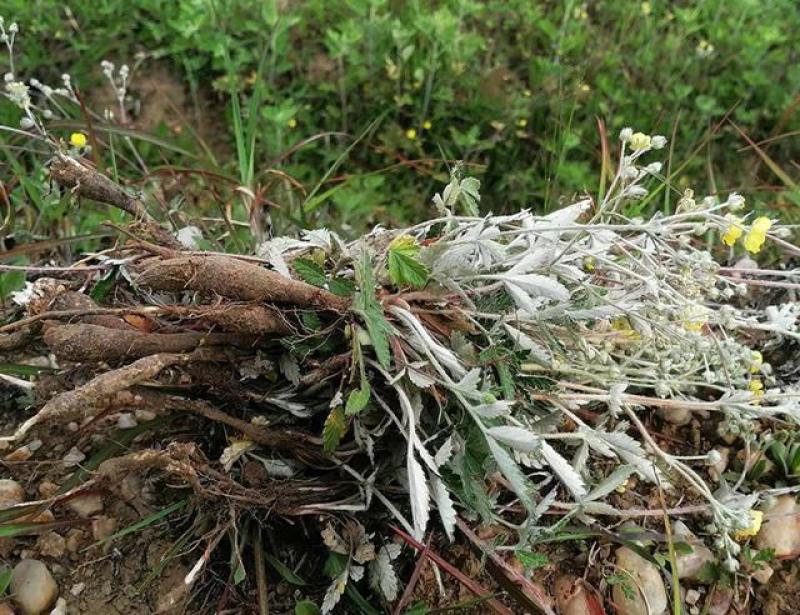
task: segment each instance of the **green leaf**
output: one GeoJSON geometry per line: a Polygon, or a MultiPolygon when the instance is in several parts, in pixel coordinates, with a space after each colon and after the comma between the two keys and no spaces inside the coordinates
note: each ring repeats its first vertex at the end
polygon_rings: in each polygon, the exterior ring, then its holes
{"type": "Polygon", "coordinates": [[[460,184],[460,193],[461,201],[464,206],[465,214],[476,217],[479,213],[478,204],[481,198],[479,193],[480,185],[480,180],[473,177],[467,177],[462,180],[460,184]]]}
{"type": "Polygon", "coordinates": [[[340,296],[352,296],[355,291],[355,286],[353,282],[349,280],[341,278],[328,279],[322,267],[313,260],[304,258],[298,258],[293,261],[295,271],[300,278],[307,283],[317,287],[329,289],[331,293],[340,296]]]}
{"type": "Polygon", "coordinates": [[[549,564],[550,560],[546,555],[541,553],[522,550],[517,550],[515,554],[517,558],[526,570],[535,570],[549,564]]]}
{"type": "Polygon", "coordinates": [[[337,296],[348,297],[352,296],[355,292],[355,284],[350,280],[342,278],[334,278],[328,281],[328,287],[330,291],[337,296]]]}
{"type": "Polygon", "coordinates": [[[417,288],[422,287],[428,282],[429,272],[426,266],[417,260],[420,251],[420,247],[415,239],[407,235],[392,240],[388,252],[388,262],[389,276],[392,283],[398,286],[409,286],[417,288]]]}
{"type": "Polygon", "coordinates": [[[346,416],[351,416],[360,413],[367,405],[370,399],[371,393],[371,389],[368,382],[362,380],[361,387],[350,392],[346,403],[345,412],[346,416]]]}
{"type": "Polygon", "coordinates": [[[0,595],[4,595],[10,584],[12,575],[12,568],[5,568],[0,574],[0,595]]]}
{"type": "Polygon", "coordinates": [[[95,283],[91,289],[89,294],[92,299],[97,302],[102,302],[114,287],[116,282],[117,272],[117,268],[115,267],[95,283]]]}
{"type": "Polygon", "coordinates": [[[319,607],[313,602],[309,600],[305,600],[300,602],[296,603],[294,611],[296,615],[320,615],[321,611],[319,607]]]}
{"type": "Polygon", "coordinates": [[[300,586],[304,586],[308,584],[293,571],[274,556],[268,553],[264,553],[265,558],[284,580],[293,585],[300,586]]]}
{"type": "Polygon", "coordinates": [[[357,273],[360,290],[354,301],[354,306],[363,319],[378,361],[385,368],[389,369],[391,358],[388,336],[393,332],[383,313],[383,309],[375,294],[373,273],[371,261],[364,247],[364,257],[357,267],[357,273]]]}
{"type": "Polygon", "coordinates": [[[429,608],[427,604],[422,601],[418,601],[405,610],[403,615],[427,615],[429,612],[429,608]]]}
{"type": "Polygon", "coordinates": [[[5,363],[0,363],[0,373],[7,375],[18,376],[34,376],[42,372],[56,371],[53,368],[21,364],[5,363]]]}
{"type": "Polygon", "coordinates": [[[323,269],[320,265],[310,259],[302,258],[296,258],[293,262],[294,270],[301,278],[305,282],[314,286],[324,288],[328,282],[327,278],[323,269]]]}
{"type": "Polygon", "coordinates": [[[332,409],[325,421],[322,435],[323,441],[324,452],[331,453],[335,451],[344,435],[346,428],[345,415],[342,406],[338,406],[332,409]]]}

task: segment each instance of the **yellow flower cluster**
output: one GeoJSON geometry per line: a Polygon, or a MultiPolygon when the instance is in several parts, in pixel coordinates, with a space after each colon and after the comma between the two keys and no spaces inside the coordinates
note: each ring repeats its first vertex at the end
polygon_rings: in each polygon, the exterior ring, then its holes
{"type": "Polygon", "coordinates": [[[763,519],[763,511],[751,510],[749,513],[751,523],[749,527],[739,530],[734,535],[735,540],[743,540],[757,535],[761,527],[763,519]]]}
{"type": "MultiPolygon", "coordinates": [[[[762,216],[755,219],[750,228],[744,237],[743,244],[746,250],[754,254],[760,251],[766,239],[766,236],[772,225],[772,221],[766,217],[762,216]]],[[[745,227],[742,224],[742,219],[729,214],[726,218],[729,224],[722,235],[722,242],[731,247],[743,236],[745,227]]]]}

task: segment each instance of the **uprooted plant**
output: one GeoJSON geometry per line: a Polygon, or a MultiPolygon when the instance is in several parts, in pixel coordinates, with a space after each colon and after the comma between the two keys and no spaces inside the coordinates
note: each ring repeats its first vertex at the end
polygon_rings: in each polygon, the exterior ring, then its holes
{"type": "MultiPolygon", "coordinates": [[[[104,428],[109,416],[146,411],[157,417],[188,413],[236,434],[223,448],[204,442],[130,451],[106,460],[55,499],[90,489],[113,489],[127,474],[158,471],[187,483],[201,503],[219,501],[268,525],[270,517],[323,516],[322,538],[336,559],[322,609],[328,613],[368,569],[374,594],[389,602],[398,599],[399,584],[392,567],[399,552],[381,518],[418,546],[435,522],[452,541],[461,520],[493,522],[515,531],[516,539],[497,550],[522,550],[564,525],[545,521],[548,510],[595,527],[632,514],[611,504],[612,497],[635,476],[644,499],[663,492],[670,506],[686,495],[730,572],[738,568],[739,538],[753,532],[755,505],[769,492],[742,489],[742,480],[716,488],[706,476],[715,451],[678,455],[663,446],[647,425],[652,410],[669,422],[688,415],[717,422],[720,433],[739,435],[748,449],[755,440],[754,424],[784,430],[800,420],[798,395],[763,358],[797,346],[800,304],[786,299],[798,289],[797,273],[747,266],[721,267],[708,247],[720,237],[729,248],[758,253],[767,240],[796,255],[784,229],[768,217],[739,218],[743,197],[697,199],[687,190],[674,213],[645,220],[625,216],[628,206],[663,184],[659,162],[641,162],[666,140],[625,130],[616,175],[602,199],[586,198],[550,214],[478,215],[479,182],[455,169],[450,183],[433,200],[438,216],[406,229],[379,229],[351,242],[324,228],[264,242],[256,255],[222,254],[187,248],[148,214],[148,206],[51,138],[50,178],[64,191],[119,207],[135,218],[120,242],[69,267],[31,269],[37,276],[16,299],[28,312],[12,314],[0,328],[0,349],[51,352],[60,377],[33,400],[33,414],[3,439],[20,448],[33,433],[75,424],[88,430],[104,428]],[[262,463],[268,478],[253,483],[244,476],[245,461],[262,463]],[[768,289],[757,302],[749,300],[750,288],[768,289]]],[[[210,557],[205,552],[185,583],[190,586],[210,557]]],[[[552,612],[529,594],[530,609],[552,612]]],[[[207,543],[207,552],[220,540],[216,532],[207,543]]],[[[18,100],[21,81],[9,80],[18,100]]]]}

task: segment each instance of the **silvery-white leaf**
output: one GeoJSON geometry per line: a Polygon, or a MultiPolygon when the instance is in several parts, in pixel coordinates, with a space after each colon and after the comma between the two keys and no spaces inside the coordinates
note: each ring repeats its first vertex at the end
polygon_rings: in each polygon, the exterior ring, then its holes
{"type": "Polygon", "coordinates": [[[587,493],[586,486],[582,478],[562,456],[545,441],[541,441],[541,455],[550,466],[562,482],[577,500],[583,499],[587,493]]]}
{"type": "Polygon", "coordinates": [[[555,503],[558,492],[558,488],[552,488],[536,506],[533,512],[533,516],[534,520],[538,519],[548,511],[554,501],[555,503]]]}
{"type": "Polygon", "coordinates": [[[591,199],[585,199],[578,202],[555,211],[545,216],[544,219],[552,226],[568,226],[573,225],[583,212],[588,210],[592,203],[591,199]]]}
{"type": "Polygon", "coordinates": [[[454,539],[454,533],[456,525],[456,513],[449,493],[443,482],[437,476],[431,476],[431,492],[448,539],[452,542],[454,539]]]}
{"type": "Polygon", "coordinates": [[[505,322],[504,327],[512,340],[521,348],[530,352],[534,358],[543,363],[549,363],[552,359],[552,355],[549,349],[543,346],[535,341],[525,333],[505,322]]]}
{"type": "Polygon", "coordinates": [[[517,263],[507,270],[507,274],[512,275],[526,274],[537,269],[541,268],[549,262],[553,255],[552,247],[549,245],[545,247],[536,249],[525,254],[517,263]]]}
{"type": "Polygon", "coordinates": [[[528,512],[533,509],[533,504],[528,491],[528,482],[526,478],[520,470],[518,465],[503,447],[492,437],[487,437],[486,441],[492,455],[501,473],[509,483],[512,489],[528,512]]]}
{"type": "Polygon", "coordinates": [[[314,413],[313,409],[297,402],[290,401],[282,397],[274,396],[261,398],[261,401],[270,404],[287,411],[299,418],[307,418],[313,415],[314,413]]]}
{"type": "Polygon", "coordinates": [[[437,468],[441,468],[446,463],[450,460],[453,452],[453,437],[449,436],[444,442],[437,451],[434,456],[434,461],[437,468]]]}
{"type": "Polygon", "coordinates": [[[510,283],[523,289],[524,291],[533,296],[539,296],[564,301],[568,300],[570,296],[570,291],[561,283],[549,277],[537,274],[526,274],[522,275],[505,275],[500,278],[505,282],[510,283]]]}
{"type": "Polygon", "coordinates": [[[622,406],[623,400],[622,396],[627,387],[627,383],[615,383],[609,388],[608,399],[608,407],[612,415],[616,417],[622,412],[622,406]]]}
{"type": "Polygon", "coordinates": [[[322,614],[325,615],[331,613],[340,600],[346,588],[348,579],[348,569],[346,568],[340,575],[336,577],[326,591],[321,609],[322,614]]]}
{"type": "Polygon", "coordinates": [[[466,371],[462,364],[452,351],[442,345],[433,338],[427,330],[411,312],[398,306],[394,306],[390,309],[392,314],[398,318],[413,334],[413,338],[423,352],[431,354],[438,361],[447,368],[454,377],[459,378],[463,377],[466,371]]]}
{"type": "Polygon", "coordinates": [[[507,292],[511,297],[519,310],[528,314],[536,313],[545,300],[539,297],[535,298],[531,297],[524,289],[510,282],[505,281],[504,286],[507,292]]]}
{"type": "Polygon", "coordinates": [[[423,389],[428,388],[434,384],[437,381],[422,370],[429,365],[427,362],[417,362],[407,365],[406,372],[410,381],[417,387],[423,389]]]}
{"type": "Polygon", "coordinates": [[[284,376],[295,386],[300,382],[300,371],[298,363],[292,355],[288,353],[283,353],[279,359],[279,368],[284,376]]]}
{"type": "Polygon", "coordinates": [[[414,530],[414,537],[418,540],[422,540],[429,518],[429,490],[425,475],[421,465],[416,459],[412,451],[407,454],[407,468],[409,492],[414,530]]]}
{"type": "Polygon", "coordinates": [[[550,270],[563,278],[577,282],[583,281],[588,275],[580,268],[576,266],[564,263],[558,263],[550,267],[550,270]]]}
{"type": "Polygon", "coordinates": [[[452,389],[457,391],[470,399],[483,399],[483,393],[479,388],[482,375],[482,370],[479,368],[473,368],[462,377],[458,382],[451,386],[452,389]]]}
{"type": "Polygon", "coordinates": [[[294,464],[280,459],[266,459],[251,452],[247,455],[260,461],[267,472],[269,476],[279,478],[289,478],[295,475],[297,470],[294,464]]]}
{"type": "Polygon", "coordinates": [[[180,228],[175,234],[175,237],[182,246],[190,250],[195,250],[199,249],[199,243],[203,238],[202,232],[198,227],[191,225],[180,228]]]}
{"type": "Polygon", "coordinates": [[[365,570],[363,566],[357,565],[351,565],[350,568],[349,575],[352,580],[356,582],[360,581],[363,578],[365,570]]]}
{"type": "Polygon", "coordinates": [[[475,412],[484,418],[490,419],[499,418],[497,417],[508,415],[515,402],[513,401],[500,400],[486,404],[482,404],[475,407],[475,412]]]}
{"type": "Polygon", "coordinates": [[[598,307],[574,310],[566,310],[565,314],[575,320],[590,320],[604,318],[610,318],[621,315],[625,315],[626,313],[625,309],[621,306],[604,305],[598,307]]]}
{"type": "Polygon", "coordinates": [[[488,432],[491,437],[519,451],[528,453],[533,452],[537,452],[541,449],[542,441],[536,434],[524,428],[513,426],[500,426],[488,428],[488,432]]]}
{"type": "Polygon", "coordinates": [[[585,440],[580,443],[573,457],[572,462],[573,468],[580,473],[585,470],[589,457],[590,448],[585,440]]]}
{"type": "Polygon", "coordinates": [[[369,583],[372,588],[379,591],[390,603],[397,599],[397,590],[399,585],[392,561],[398,556],[392,553],[400,553],[400,545],[391,544],[381,547],[375,560],[369,563],[369,583]]]}
{"type": "Polygon", "coordinates": [[[303,237],[307,242],[313,246],[328,250],[331,246],[331,233],[329,230],[322,228],[323,229],[305,230],[302,233],[303,237]]]}
{"type": "Polygon", "coordinates": [[[235,440],[223,450],[219,460],[226,472],[230,471],[234,463],[245,453],[256,446],[255,443],[249,440],[235,440]]]}
{"type": "Polygon", "coordinates": [[[638,474],[651,482],[656,483],[669,484],[662,472],[657,469],[653,463],[647,456],[644,450],[639,443],[624,432],[618,431],[616,432],[594,432],[601,438],[607,442],[624,461],[635,467],[638,474]]]}
{"type": "Polygon", "coordinates": [[[585,442],[594,450],[604,456],[610,458],[615,458],[616,454],[611,446],[591,428],[584,424],[579,426],[578,433],[583,437],[585,442]]]}
{"type": "Polygon", "coordinates": [[[622,465],[617,468],[590,492],[586,498],[586,501],[590,501],[600,499],[609,494],[622,484],[626,482],[630,475],[635,472],[635,468],[631,465],[622,465]]]}

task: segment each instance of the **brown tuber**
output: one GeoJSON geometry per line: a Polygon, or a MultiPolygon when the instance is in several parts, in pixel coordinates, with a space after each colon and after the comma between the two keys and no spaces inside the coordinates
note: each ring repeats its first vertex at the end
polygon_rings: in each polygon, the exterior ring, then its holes
{"type": "Polygon", "coordinates": [[[216,255],[192,255],[162,260],[146,267],[136,279],[137,285],[155,290],[171,292],[193,291],[206,295],[216,295],[240,301],[271,302],[303,308],[314,308],[337,311],[345,311],[350,303],[348,299],[334,295],[328,291],[300,281],[290,279],[274,271],[232,257],[216,255]]]}

